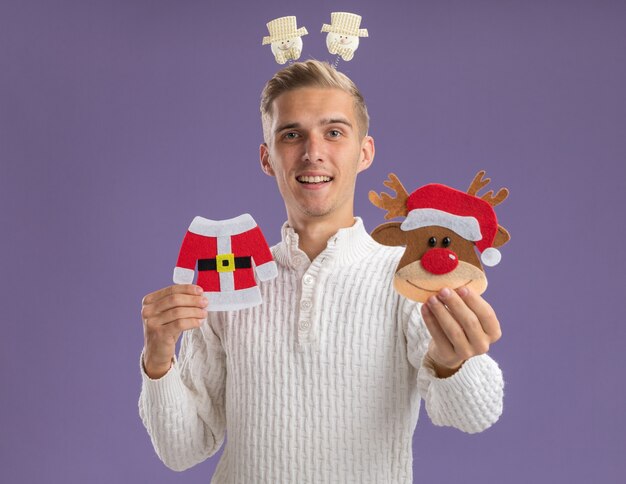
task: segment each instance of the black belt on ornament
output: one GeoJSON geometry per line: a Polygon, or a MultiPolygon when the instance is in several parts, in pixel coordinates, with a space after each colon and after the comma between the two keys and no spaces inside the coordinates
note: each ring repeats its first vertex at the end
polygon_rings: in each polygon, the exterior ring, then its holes
{"type": "MultiPolygon", "coordinates": [[[[248,268],[252,267],[250,255],[242,257],[224,258],[220,259],[220,272],[227,272],[237,269],[248,268]]],[[[215,258],[208,259],[198,259],[198,271],[218,270],[217,259],[215,258]]]]}

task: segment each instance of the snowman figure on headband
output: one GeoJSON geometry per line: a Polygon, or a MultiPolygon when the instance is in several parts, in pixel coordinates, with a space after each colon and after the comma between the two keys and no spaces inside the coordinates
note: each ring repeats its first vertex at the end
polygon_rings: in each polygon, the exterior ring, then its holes
{"type": "Polygon", "coordinates": [[[283,65],[289,60],[298,60],[301,56],[303,45],[302,36],[308,34],[306,27],[297,28],[296,16],[287,16],[272,20],[266,24],[270,35],[263,37],[262,45],[271,44],[271,50],[277,63],[283,65]]]}
{"type": "Polygon", "coordinates": [[[352,13],[344,12],[331,12],[331,24],[323,24],[321,32],[328,32],[326,43],[328,49],[331,54],[339,54],[344,61],[348,61],[352,59],[359,45],[359,37],[367,37],[368,33],[367,29],[360,29],[361,16],[352,13]]]}

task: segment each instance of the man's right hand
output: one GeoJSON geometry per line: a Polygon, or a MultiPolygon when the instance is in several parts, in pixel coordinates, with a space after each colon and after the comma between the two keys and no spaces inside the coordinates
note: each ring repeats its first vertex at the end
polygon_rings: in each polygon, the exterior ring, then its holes
{"type": "Polygon", "coordinates": [[[168,372],[175,354],[176,342],[183,331],[199,327],[206,318],[208,301],[203,295],[203,289],[196,285],[189,284],[185,285],[172,285],[149,294],[143,298],[141,314],[143,322],[144,334],[144,342],[143,363],[146,374],[153,379],[158,379],[168,372]]]}

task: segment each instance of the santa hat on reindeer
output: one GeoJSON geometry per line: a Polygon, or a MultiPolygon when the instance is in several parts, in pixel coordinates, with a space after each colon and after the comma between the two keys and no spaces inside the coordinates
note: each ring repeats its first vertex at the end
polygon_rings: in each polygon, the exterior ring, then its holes
{"type": "Polygon", "coordinates": [[[406,205],[408,213],[405,220],[401,225],[401,229],[406,231],[429,226],[439,226],[451,229],[464,238],[473,242],[481,254],[482,263],[490,267],[497,265],[501,259],[501,252],[492,245],[498,230],[498,223],[496,214],[491,204],[474,194],[466,193],[444,185],[433,183],[421,187],[411,193],[407,200],[406,205]]]}

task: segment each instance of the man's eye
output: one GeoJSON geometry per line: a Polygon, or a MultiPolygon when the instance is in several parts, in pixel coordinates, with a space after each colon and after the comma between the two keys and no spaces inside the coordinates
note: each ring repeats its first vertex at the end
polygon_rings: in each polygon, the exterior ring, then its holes
{"type": "Polygon", "coordinates": [[[284,135],[284,138],[289,140],[294,139],[298,136],[298,134],[294,132],[289,132],[284,135]]]}
{"type": "Polygon", "coordinates": [[[330,131],[329,132],[330,136],[335,138],[340,136],[343,134],[338,130],[332,130],[330,131]]]}

